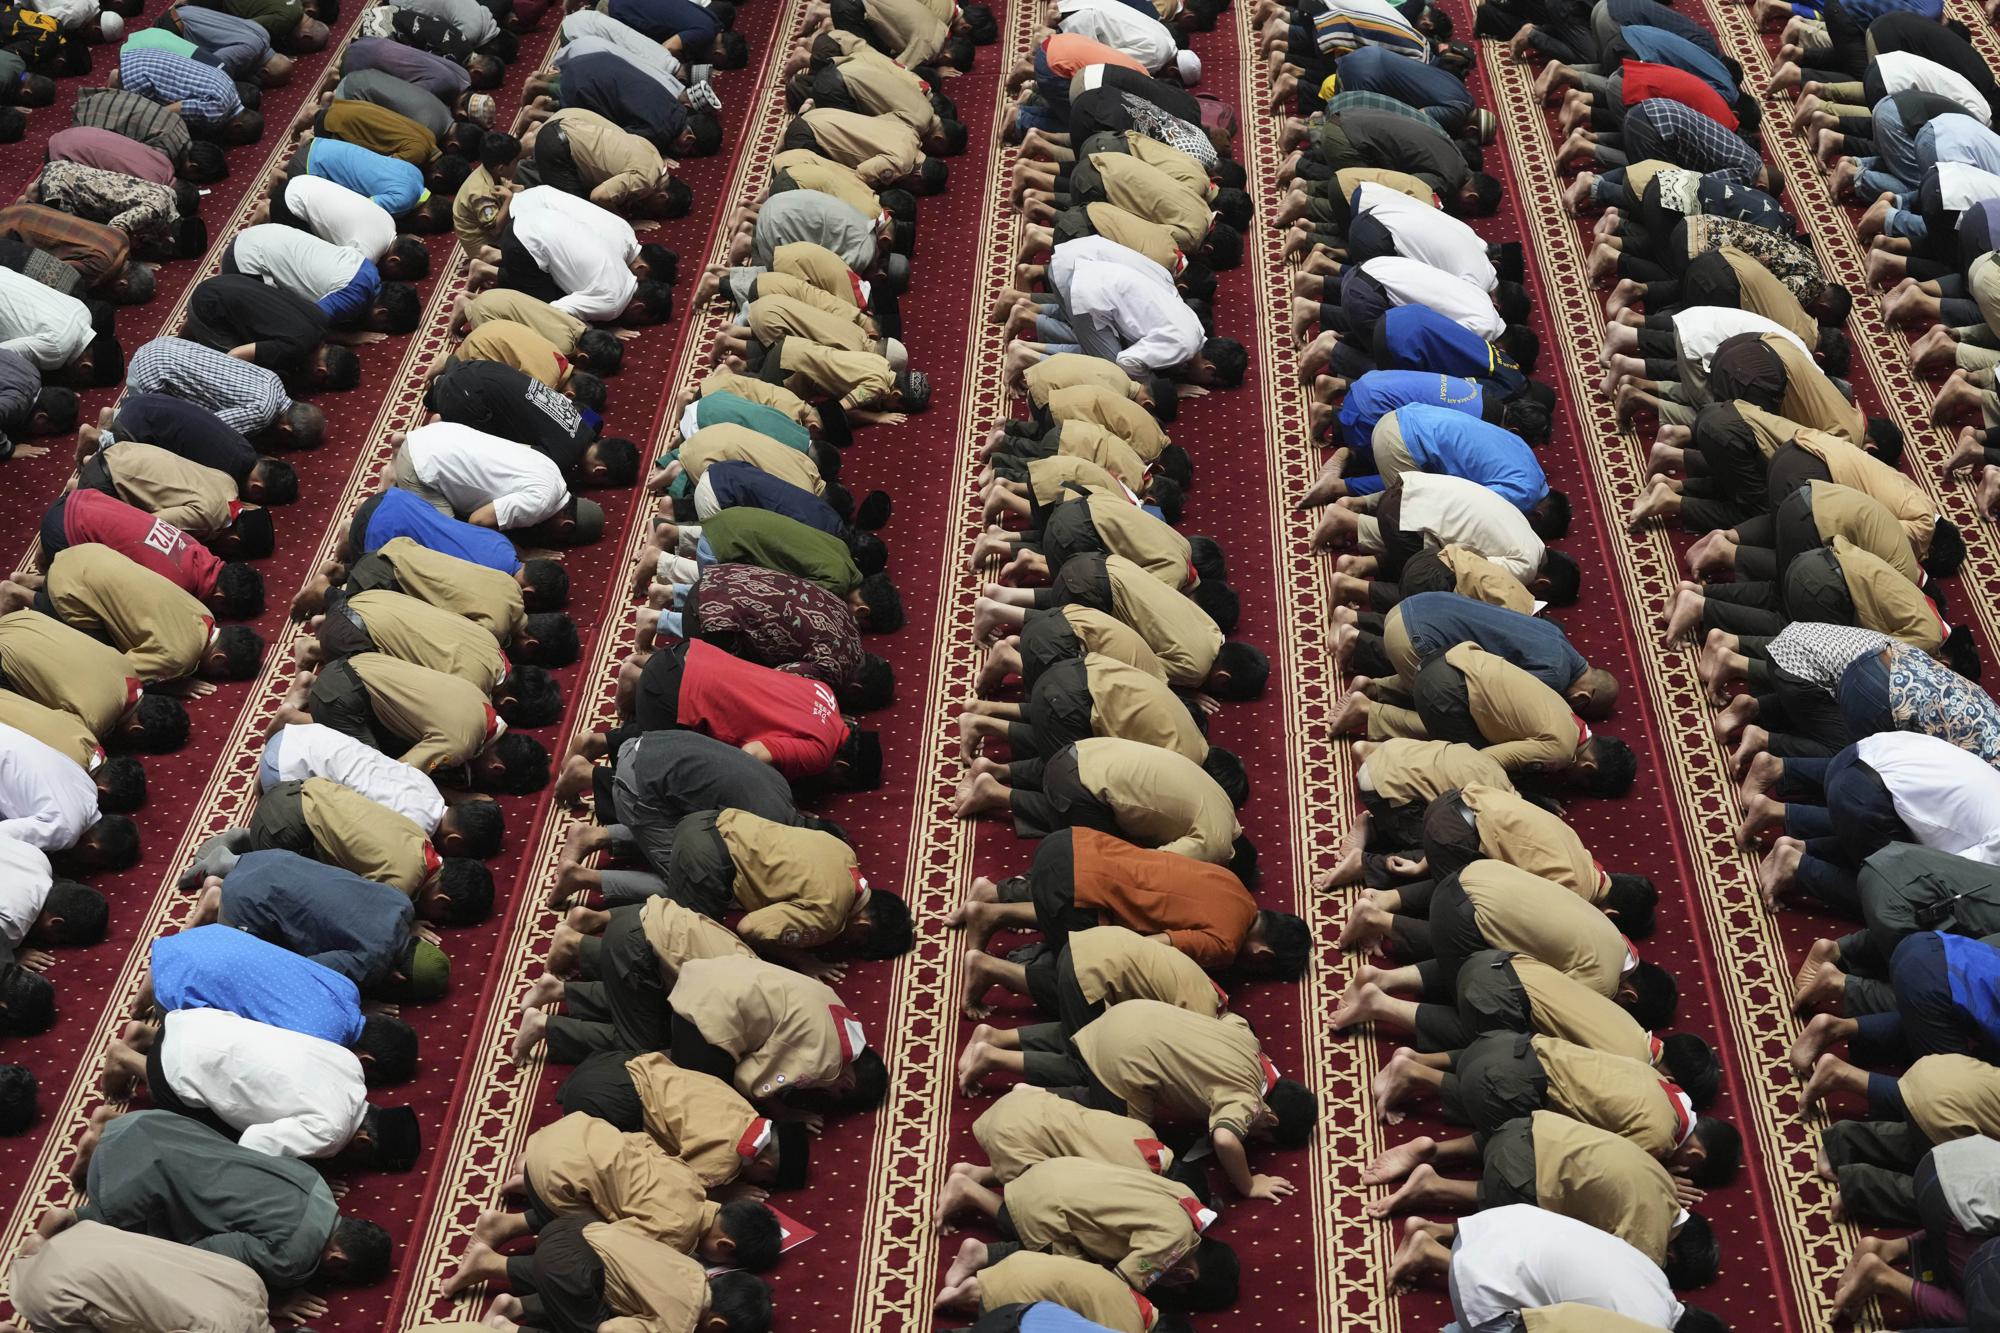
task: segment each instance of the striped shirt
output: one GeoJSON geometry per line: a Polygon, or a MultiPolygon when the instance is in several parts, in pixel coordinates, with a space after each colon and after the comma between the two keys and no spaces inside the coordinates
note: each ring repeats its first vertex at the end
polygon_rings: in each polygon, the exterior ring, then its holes
{"type": "Polygon", "coordinates": [[[164,393],[204,406],[232,428],[247,435],[268,427],[293,405],[279,377],[271,371],[185,339],[160,336],[141,346],[132,356],[127,367],[127,390],[132,394],[164,393]]]}
{"type": "Polygon", "coordinates": [[[121,49],[119,67],[121,87],[168,106],[178,103],[180,116],[191,125],[219,127],[244,110],[233,82],[224,70],[158,49],[127,47],[121,49]]]}
{"type": "Polygon", "coordinates": [[[105,129],[145,144],[177,161],[183,156],[191,143],[191,135],[186,122],[163,104],[126,89],[87,89],[78,90],[72,124],[105,129]]]}

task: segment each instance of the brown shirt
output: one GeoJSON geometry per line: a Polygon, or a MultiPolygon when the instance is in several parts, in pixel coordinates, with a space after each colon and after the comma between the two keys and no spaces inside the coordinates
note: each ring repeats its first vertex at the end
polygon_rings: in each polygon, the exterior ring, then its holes
{"type": "Polygon", "coordinates": [[[1085,383],[1057,389],[1047,395],[1046,410],[1051,418],[1060,422],[1087,421],[1110,430],[1126,442],[1148,463],[1156,461],[1170,440],[1160,424],[1122,389],[1112,390],[1097,384],[1085,383]]]}
{"type": "Polygon", "coordinates": [[[1782,325],[1799,338],[1809,347],[1816,345],[1821,335],[1818,323],[1800,304],[1795,295],[1755,258],[1735,246],[1724,245],[1717,250],[1737,280],[1743,308],[1782,325]]]}
{"type": "Polygon", "coordinates": [[[1165,680],[1171,679],[1165,667],[1137,631],[1109,614],[1089,607],[1072,604],[1061,608],[1060,613],[1086,653],[1102,655],[1138,668],[1165,680]]]}
{"type": "Polygon", "coordinates": [[[827,107],[813,107],[799,116],[810,128],[822,154],[853,168],[863,180],[879,190],[915,173],[924,154],[917,133],[895,116],[874,116],[827,107]]]}
{"type": "Polygon", "coordinates": [[[1196,158],[1180,149],[1148,137],[1135,129],[1121,135],[1130,156],[1169,174],[1184,187],[1207,197],[1212,187],[1212,181],[1205,166],[1196,158]]]}
{"type": "Polygon", "coordinates": [[[1483,859],[1472,863],[1459,873],[1459,881],[1473,907],[1480,932],[1491,947],[1526,954],[1559,969],[1607,997],[1615,995],[1630,955],[1630,946],[1608,917],[1567,889],[1502,862],[1483,859]]]}
{"type": "Polygon", "coordinates": [[[346,605],[359,615],[371,640],[381,652],[471,684],[490,697],[507,674],[510,666],[490,633],[473,621],[404,593],[381,590],[358,593],[346,600],[346,605]]]}
{"type": "Polygon", "coordinates": [[[650,194],[661,184],[665,160],[651,142],[636,134],[630,133],[596,112],[578,106],[559,110],[550,120],[561,125],[569,144],[572,159],[595,204],[614,210],[629,200],[650,194]]]}
{"type": "Polygon", "coordinates": [[[1178,593],[1195,584],[1191,544],[1172,527],[1121,496],[1102,492],[1083,497],[1094,527],[1108,551],[1136,563],[1178,593]]]}
{"type": "Polygon", "coordinates": [[[1391,805],[1427,803],[1448,791],[1478,785],[1505,792],[1515,790],[1505,770],[1483,750],[1465,744],[1397,737],[1377,745],[1364,760],[1360,773],[1362,791],[1372,791],[1391,805]]]}
{"type": "Polygon", "coordinates": [[[504,647],[525,627],[526,616],[521,585],[509,574],[444,553],[432,551],[408,537],[395,537],[376,552],[393,567],[399,585],[405,593],[478,624],[504,647]]]}
{"type": "Polygon", "coordinates": [[[1342,197],[1350,198],[1363,182],[1379,184],[1434,208],[1438,203],[1436,193],[1418,177],[1391,169],[1368,167],[1348,167],[1337,171],[1334,176],[1342,197]]]}
{"type": "Polygon", "coordinates": [[[1654,1039],[1616,1001],[1549,965],[1519,953],[1511,959],[1512,967],[1527,997],[1533,1029],[1541,1035],[1555,1037],[1605,1053],[1651,1064],[1656,1059],[1654,1039]]]}
{"type": "Polygon", "coordinates": [[[1567,822],[1511,790],[1476,784],[1461,789],[1462,803],[1476,815],[1480,849],[1486,857],[1513,865],[1534,875],[1559,884],[1588,901],[1598,903],[1610,881],[1567,822]]]}
{"type": "Polygon", "coordinates": [[[1912,583],[1881,558],[1852,544],[1845,537],[1835,537],[1830,544],[1862,627],[1883,633],[1934,655],[1942,646],[1946,631],[1933,603],[1912,583]]]}
{"type": "Polygon", "coordinates": [[[227,473],[190,462],[150,444],[128,441],[108,445],[102,451],[115,492],[128,503],[194,535],[204,537],[227,531],[239,510],[237,486],[227,473]]]}
{"type": "Polygon", "coordinates": [[[1979,1135],[2000,1137],[2000,1068],[1968,1055],[1942,1054],[1925,1056],[1910,1066],[1899,1082],[1911,1123],[1933,1144],[1979,1135]]]}
{"type": "Polygon", "coordinates": [[[484,692],[467,681],[382,653],[366,653],[347,659],[365,687],[375,712],[388,730],[413,742],[400,760],[426,773],[470,761],[505,729],[484,692]]]}
{"type": "Polygon", "coordinates": [[[1186,705],[1163,680],[1143,670],[1094,653],[1085,657],[1086,678],[1092,701],[1093,734],[1130,740],[1167,750],[1201,763],[1208,755],[1209,745],[1186,705]]]}
{"type": "Polygon", "coordinates": [[[641,906],[641,927],[660,964],[663,983],[671,985],[682,966],[691,959],[718,958],[756,958],[755,953],[743,940],[722,923],[662,896],[650,896],[641,906]]]}
{"type": "Polygon", "coordinates": [[[734,1180],[748,1162],[757,1156],[772,1132],[770,1122],[726,1083],[710,1075],[678,1066],[664,1053],[645,1053],[628,1061],[625,1067],[640,1101],[645,1128],[662,1150],[686,1163],[709,1188],[734,1180]]]}
{"type": "Polygon", "coordinates": [[[866,1045],[857,1022],[836,992],[808,976],[760,959],[692,959],[684,965],[669,998],[674,1010],[693,1023],[708,1041],[725,1049],[736,1059],[735,1086],[753,1101],[833,1082],[866,1045]]]}
{"type": "Polygon", "coordinates": [[[1058,451],[1060,456],[1085,459],[1098,465],[1129,489],[1137,491],[1145,485],[1146,461],[1115,432],[1090,422],[1073,421],[1064,423],[1060,433],[1058,451]]]}
{"type": "Polygon", "coordinates": [[[1131,1171],[1162,1172],[1172,1164],[1172,1154],[1145,1123],[1132,1117],[1087,1108],[1029,1084],[1016,1084],[975,1121],[972,1132],[1002,1183],[1010,1182],[1035,1163],[1054,1158],[1086,1158],[1131,1171]]]}
{"type": "Polygon", "coordinates": [[[1075,1045],[1086,1065],[1110,1092],[1124,1100],[1133,1116],[1157,1126],[1163,1123],[1202,1124],[1211,1132],[1224,1129],[1247,1141],[1254,1129],[1274,1119],[1262,1099],[1278,1077],[1245,1020],[1236,1014],[1213,1018],[1152,1000],[1135,1000],[1113,1006],[1074,1035],[1075,1045]]]}
{"type": "Polygon", "coordinates": [[[785,387],[738,375],[725,370],[719,370],[710,374],[701,384],[702,393],[728,393],[782,412],[796,423],[806,425],[813,411],[805,400],[785,387]]]}
{"type": "Polygon", "coordinates": [[[1172,228],[1115,204],[1101,201],[1085,204],[1085,213],[1095,234],[1115,242],[1144,256],[1171,272],[1178,270],[1183,254],[1179,238],[1172,228]]]}
{"type": "Polygon", "coordinates": [[[1553,1112],[1539,1111],[1531,1116],[1538,1205],[1587,1223],[1626,1241],[1657,1263],[1663,1262],[1673,1223],[1679,1212],[1673,1181],[1663,1165],[1638,1146],[1617,1135],[1553,1112]]]}
{"type": "Polygon", "coordinates": [[[590,326],[542,301],[515,290],[495,287],[487,289],[472,297],[465,307],[465,316],[474,328],[495,320],[515,323],[529,328],[553,345],[565,356],[574,354],[577,340],[590,326]]]}
{"type": "Polygon", "coordinates": [[[833,196],[867,219],[879,218],[883,212],[877,192],[854,168],[807,149],[791,149],[776,155],[771,164],[772,173],[785,172],[795,187],[833,196]]]}
{"type": "Polygon", "coordinates": [[[1454,592],[1526,614],[1533,614],[1535,599],[1525,586],[1509,571],[1465,547],[1452,544],[1440,548],[1435,554],[1455,575],[1454,592]]]}
{"type": "Polygon", "coordinates": [[[767,345],[783,337],[798,336],[823,345],[849,351],[872,351],[877,344],[855,320],[856,311],[845,307],[831,312],[814,303],[779,294],[765,295],[760,292],[759,297],[744,309],[742,317],[756,340],[767,345]]]}
{"type": "Polygon", "coordinates": [[[1220,1015],[1226,997],[1194,960],[1169,945],[1116,925],[1103,925],[1070,934],[1067,943],[1076,982],[1085,999],[1092,1003],[1116,1004],[1136,999],[1155,1000],[1211,1017],[1220,1015]]]}
{"type": "Polygon", "coordinates": [[[1108,202],[1167,229],[1182,250],[1196,249],[1208,234],[1211,218],[1206,194],[1188,189],[1169,174],[1127,153],[1099,153],[1091,156],[1090,163],[1098,171],[1108,202]]]}
{"type": "Polygon", "coordinates": [[[1785,416],[1804,425],[1834,433],[1858,445],[1866,439],[1866,419],[1860,409],[1850,402],[1798,344],[1777,334],[1764,334],[1760,340],[1780,358],[1786,373],[1786,384],[1779,411],[1785,416]]]}
{"type": "Polygon", "coordinates": [[[841,839],[820,830],[778,824],[744,810],[730,809],[719,813],[715,828],[727,847],[735,867],[734,893],[746,913],[737,923],[737,933],[750,942],[806,950],[827,943],[843,931],[860,903],[861,878],[854,850],[841,839]]]}
{"type": "Polygon", "coordinates": [[[1115,362],[1078,353],[1058,353],[1033,365],[1024,373],[1031,400],[1037,407],[1047,406],[1055,390],[1083,385],[1093,385],[1130,398],[1136,396],[1138,386],[1115,362]]]}
{"type": "Polygon", "coordinates": [[[215,621],[203,604],[180,586],[107,546],[89,543],[63,548],[49,565],[46,590],[59,618],[75,628],[109,638],[133,664],[141,680],[151,683],[195,675],[215,633],[215,621]]]}
{"type": "Polygon", "coordinates": [[[1882,560],[1915,587],[1921,583],[1924,577],[1906,530],[1888,508],[1865,493],[1835,482],[1816,480],[1810,483],[1811,511],[1816,531],[1823,542],[1839,535],[1882,560]]]}
{"type": "Polygon", "coordinates": [[[1102,1266],[1071,1257],[1020,1250],[979,1273],[982,1310],[991,1310],[1008,1305],[1047,1300],[1117,1333],[1149,1333],[1159,1318],[1151,1303],[1102,1266]]]}
{"type": "Polygon", "coordinates": [[[304,779],[301,792],[302,815],[324,860],[367,879],[387,884],[414,895],[438,868],[439,858],[421,827],[404,816],[339,783],[318,777],[304,779]]]}
{"type": "Polygon", "coordinates": [[[1242,833],[1231,802],[1220,786],[1192,759],[1137,741],[1094,736],[1075,744],[1078,775],[1083,786],[1113,813],[1122,832],[1141,843],[1206,862],[1225,865],[1234,855],[1234,840],[1242,833]]]}
{"type": "MultiPolygon", "coordinates": [[[[755,292],[759,299],[766,296],[783,296],[810,306],[819,311],[838,316],[845,322],[859,327],[870,317],[850,299],[843,299],[828,293],[804,278],[774,271],[767,271],[758,275],[755,284],[755,292]]],[[[730,372],[718,370],[714,375],[725,376],[730,372]]]]}
{"type": "Polygon", "coordinates": [[[707,1201],[705,1185],[689,1166],[664,1152],[647,1133],[623,1133],[609,1123],[579,1111],[531,1134],[524,1148],[523,1170],[539,1204],[558,1216],[592,1215],[601,1221],[623,1223],[651,1239],[692,1255],[719,1212],[720,1205],[707,1201]]]}
{"type": "Polygon", "coordinates": [[[919,0],[865,0],[864,10],[867,20],[880,34],[886,46],[897,48],[894,57],[897,63],[907,67],[925,64],[942,52],[949,37],[949,27],[919,0]]]}
{"type": "Polygon", "coordinates": [[[1203,1228],[1216,1216],[1186,1186],[1159,1175],[1077,1157],[1060,1157],[1031,1165],[1009,1184],[1004,1195],[1007,1211],[1022,1244],[1029,1249],[1091,1260],[1111,1267],[1134,1290],[1146,1290],[1195,1249],[1203,1228]]]}
{"type": "Polygon", "coordinates": [[[1938,514],[1936,503],[1909,477],[1851,443],[1827,432],[1800,428],[1792,437],[1794,442],[1826,463],[1832,482],[1864,492],[1888,508],[1905,529],[1911,545],[1920,557],[1928,553],[1938,514]]]}
{"type": "Polygon", "coordinates": [[[374,103],[337,98],[322,115],[319,123],[326,135],[423,168],[439,157],[437,138],[425,126],[390,108],[374,103]]]}
{"type": "Polygon", "coordinates": [[[680,445],[679,458],[688,475],[697,481],[711,464],[723,461],[740,461],[816,495],[824,493],[824,481],[811,456],[738,423],[724,422],[700,428],[680,445]]]}
{"type": "Polygon", "coordinates": [[[1554,1037],[1536,1036],[1530,1041],[1546,1076],[1549,1105],[1579,1120],[1629,1140],[1653,1157],[1664,1158],[1678,1148],[1682,1140],[1685,1108],[1649,1062],[1595,1050],[1554,1037]]]}
{"type": "Polygon", "coordinates": [[[138,666],[122,652],[50,617],[27,608],[0,616],[0,658],[9,686],[34,702],[75,715],[99,740],[109,735],[140,696],[142,685],[138,666]]]}
{"type": "Polygon", "coordinates": [[[1055,455],[1029,459],[1027,465],[1027,481],[1035,502],[1045,506],[1073,498],[1077,492],[1107,494],[1131,503],[1131,491],[1100,464],[1080,455],[1059,452],[1055,455]]]}
{"type": "Polygon", "coordinates": [[[563,390],[570,381],[571,367],[563,352],[552,342],[525,324],[497,319],[482,323],[473,328],[453,351],[455,361],[493,361],[508,365],[557,390],[563,390]]]}
{"type": "Polygon", "coordinates": [[[1154,651],[1174,684],[1198,685],[1206,680],[1225,639],[1219,627],[1193,600],[1166,587],[1139,566],[1116,554],[1106,559],[1106,573],[1111,586],[1113,614],[1136,630],[1154,651]]]}
{"type": "Polygon", "coordinates": [[[1224,867],[1134,845],[1090,828],[1071,829],[1073,901],[1078,908],[1096,911],[1106,924],[1123,926],[1141,935],[1166,934],[1170,945],[1213,971],[1233,963],[1258,915],[1258,905],[1232,872],[1224,867]]]}
{"type": "Polygon", "coordinates": [[[94,770],[104,759],[104,751],[89,728],[74,714],[46,706],[10,690],[0,690],[0,725],[11,727],[36,739],[69,758],[88,771],[94,770]]]}
{"type": "Polygon", "coordinates": [[[584,1228],[583,1236],[605,1267],[603,1294],[606,1305],[619,1317],[598,1324],[598,1333],[694,1333],[708,1304],[708,1281],[701,1263],[625,1224],[595,1223],[584,1228]]]}
{"type": "Polygon", "coordinates": [[[1445,660],[1464,674],[1470,714],[1488,744],[1482,747],[1486,755],[1510,771],[1561,768],[1571,763],[1584,743],[1585,735],[1563,697],[1518,666],[1471,643],[1455,645],[1444,654],[1445,660]]]}

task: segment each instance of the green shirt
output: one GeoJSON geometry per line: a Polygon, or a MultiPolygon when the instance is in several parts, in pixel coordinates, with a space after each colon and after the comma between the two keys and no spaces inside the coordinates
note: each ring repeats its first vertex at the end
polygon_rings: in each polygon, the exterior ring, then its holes
{"type": "Polygon", "coordinates": [[[772,511],[740,506],[725,509],[701,527],[702,538],[717,562],[749,564],[802,577],[843,599],[863,578],[842,539],[772,511]]]}
{"type": "Polygon", "coordinates": [[[304,14],[302,0],[229,0],[214,6],[241,18],[254,22],[265,29],[275,44],[286,38],[296,29],[304,14]]]}
{"type": "Polygon", "coordinates": [[[138,49],[155,48],[188,58],[193,59],[198,49],[195,43],[167,29],[160,27],[150,27],[133,34],[125,41],[125,46],[138,49]]]}
{"type": "Polygon", "coordinates": [[[808,452],[812,438],[806,428],[779,410],[725,391],[703,395],[697,402],[696,424],[701,428],[724,423],[738,424],[779,441],[800,452],[808,452]]]}

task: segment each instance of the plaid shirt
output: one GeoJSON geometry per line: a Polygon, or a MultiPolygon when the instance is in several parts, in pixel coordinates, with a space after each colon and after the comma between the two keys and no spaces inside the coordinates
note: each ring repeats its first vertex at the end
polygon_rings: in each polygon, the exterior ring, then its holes
{"type": "Polygon", "coordinates": [[[1719,175],[1746,186],[1754,184],[1763,163],[1757,151],[1735,132],[1688,106],[1666,98],[1649,98],[1628,109],[1624,130],[1627,139],[1628,155],[1634,162],[1654,157],[1706,175],[1719,175]]]}
{"type": "Polygon", "coordinates": [[[165,105],[179,104],[179,114],[191,125],[219,127],[244,109],[233,82],[223,70],[160,49],[121,47],[119,70],[122,87],[165,105]]]}
{"type": "Polygon", "coordinates": [[[174,192],[166,187],[124,174],[68,161],[49,162],[26,190],[29,199],[94,222],[106,223],[132,236],[164,240],[170,237],[178,218],[174,192]]]}
{"type": "Polygon", "coordinates": [[[273,372],[181,338],[158,337],[140,347],[128,362],[126,383],[128,394],[163,393],[206,407],[232,428],[248,436],[270,425],[293,405],[279,377],[273,372]]]}
{"type": "Polygon", "coordinates": [[[163,105],[135,92],[122,89],[86,88],[78,91],[72,124],[106,129],[145,144],[178,161],[191,144],[191,133],[180,116],[163,105]]]}

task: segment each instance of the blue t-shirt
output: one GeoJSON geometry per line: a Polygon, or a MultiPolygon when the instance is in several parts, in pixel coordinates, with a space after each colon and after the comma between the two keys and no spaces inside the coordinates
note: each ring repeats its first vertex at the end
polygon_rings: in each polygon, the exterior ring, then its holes
{"type": "Polygon", "coordinates": [[[309,959],[362,987],[384,980],[402,963],[415,915],[411,898],[400,890],[284,850],[267,850],[243,854],[223,882],[222,920],[228,926],[309,959]]]}
{"type": "Polygon", "coordinates": [[[1337,90],[1378,92],[1417,108],[1447,108],[1471,111],[1474,99],[1465,81],[1439,67],[1375,46],[1367,46],[1342,57],[1336,62],[1337,90]]]}
{"type": "Polygon", "coordinates": [[[219,922],[156,939],[150,955],[155,997],[162,1011],[208,1008],[222,1010],[273,1026],[346,1046],[359,1038],[363,1023],[358,988],[348,977],[240,929],[219,922]]]}
{"type": "MultiPolygon", "coordinates": [[[[707,46],[721,31],[719,23],[707,9],[691,0],[612,0],[608,11],[610,16],[636,29],[657,41],[665,41],[678,35],[683,41],[683,56],[699,58],[705,55],[707,46]]],[[[565,63],[564,82],[566,92],[571,63],[565,63]]]]}
{"type": "Polygon", "coordinates": [[[1420,305],[1402,305],[1386,310],[1378,324],[1377,341],[1382,369],[1416,369],[1493,381],[1509,396],[1527,380],[1517,365],[1492,344],[1445,315],[1420,305]]]}
{"type": "Polygon", "coordinates": [[[1524,670],[1561,694],[1590,664],[1573,648],[1561,627],[1554,622],[1448,591],[1419,593],[1403,599],[1395,610],[1421,660],[1428,661],[1460,643],[1470,642],[1524,670]]]}
{"type": "Polygon", "coordinates": [[[1944,948],[1952,999],[1979,1026],[1989,1043],[2000,1044],[2000,951],[1977,939],[1944,933],[1940,938],[1944,948]]]}
{"type": "Polygon", "coordinates": [[[1354,449],[1368,449],[1374,428],[1383,416],[1412,403],[1426,403],[1478,416],[1483,412],[1484,388],[1477,379],[1422,370],[1377,370],[1367,372],[1352,382],[1344,398],[1339,416],[1342,443],[1354,449]]]}
{"type": "Polygon", "coordinates": [[[350,143],[317,136],[308,147],[307,170],[313,176],[331,180],[369,198],[393,215],[401,215],[416,206],[427,193],[423,173],[416,165],[350,143]]]}
{"type": "Polygon", "coordinates": [[[1620,35],[1638,60],[1673,67],[1694,75],[1715,90],[1725,102],[1734,105],[1740,95],[1740,91],[1724,65],[1704,48],[1673,32],[1643,24],[1622,29],[1620,35]]]}
{"type": "Polygon", "coordinates": [[[1453,409],[1413,403],[1397,410],[1396,416],[1406,448],[1420,470],[1468,479],[1502,496],[1522,510],[1530,508],[1548,494],[1547,481],[1530,445],[1503,427],[1453,409]]]}
{"type": "Polygon", "coordinates": [[[517,573],[523,565],[510,539],[499,531],[472,524],[440,513],[413,493],[396,487],[384,492],[368,517],[361,549],[372,553],[397,537],[408,537],[427,549],[455,556],[511,575],[517,573]]]}
{"type": "Polygon", "coordinates": [[[722,461],[711,465],[703,475],[717,503],[724,508],[747,506],[782,514],[823,532],[838,536],[843,535],[846,526],[832,507],[811,492],[741,461],[722,461]]]}
{"type": "Polygon", "coordinates": [[[1111,1333],[1106,1327],[1053,1302],[1043,1301],[1034,1303],[1023,1312],[1019,1325],[1019,1333],[1111,1333]]]}

